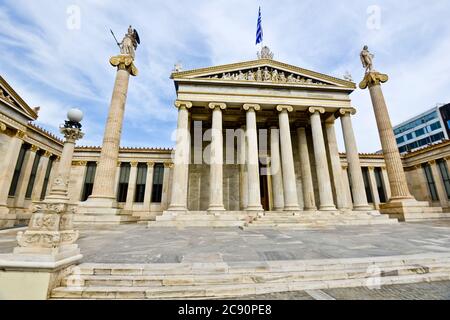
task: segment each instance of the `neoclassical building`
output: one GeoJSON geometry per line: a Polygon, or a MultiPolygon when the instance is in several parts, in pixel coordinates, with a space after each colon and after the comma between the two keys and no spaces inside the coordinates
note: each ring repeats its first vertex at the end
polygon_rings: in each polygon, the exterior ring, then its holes
{"type": "MultiPolygon", "coordinates": [[[[313,220],[339,216],[354,217],[364,223],[392,223],[388,216],[379,216],[380,206],[391,198],[391,190],[383,154],[359,154],[351,119],[357,111],[351,103],[351,94],[356,88],[355,83],[279,62],[265,55],[257,60],[188,71],[175,71],[172,75],[176,90],[175,106],[178,110],[176,149],[120,148],[120,131],[126,102],[118,88],[127,88],[129,75],[138,75],[133,63],[121,61],[120,56],[111,62],[118,70],[109,117],[120,127],[107,124],[102,147],[76,147],[69,182],[70,205],[79,208],[75,221],[80,224],[148,223],[150,227],[181,226],[247,226],[266,217],[303,216],[313,220]],[[341,122],[346,149],[339,153],[335,124],[341,122]]],[[[31,217],[30,205],[44,199],[54,177],[63,144],[61,139],[34,124],[40,110],[31,108],[0,76],[0,228],[23,224],[31,217]]],[[[450,157],[450,141],[403,155],[402,160],[410,192],[418,200],[428,202],[433,208],[426,216],[418,215],[410,220],[429,218],[448,218],[450,193],[449,161],[450,157]]]]}

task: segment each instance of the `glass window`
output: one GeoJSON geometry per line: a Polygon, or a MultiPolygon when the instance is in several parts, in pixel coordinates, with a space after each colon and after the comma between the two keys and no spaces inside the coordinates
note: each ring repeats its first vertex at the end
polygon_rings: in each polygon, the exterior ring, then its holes
{"type": "Polygon", "coordinates": [[[81,201],[86,201],[92,193],[93,192],[93,188],[95,177],[97,165],[96,162],[88,162],[87,164],[83,190],[81,201]]]}
{"type": "Polygon", "coordinates": [[[445,138],[444,133],[441,132],[435,135],[431,136],[431,141],[434,142],[442,141],[445,138]]]}
{"type": "Polygon", "coordinates": [[[118,183],[117,201],[120,202],[126,202],[127,195],[128,191],[129,179],[131,167],[130,163],[122,163],[120,167],[119,184],[118,183]]]}
{"type": "Polygon", "coordinates": [[[419,137],[425,134],[425,130],[423,127],[422,129],[416,130],[415,133],[416,137],[419,137]]]}
{"type": "Polygon", "coordinates": [[[364,182],[367,199],[368,203],[371,203],[375,202],[373,200],[372,192],[370,184],[369,171],[367,167],[362,167],[363,178],[364,182]]]}
{"type": "Polygon", "coordinates": [[[157,203],[161,203],[162,199],[163,182],[164,174],[164,165],[162,164],[156,164],[154,168],[153,184],[152,191],[152,202],[157,203]]]}
{"type": "Polygon", "coordinates": [[[410,134],[407,134],[406,139],[408,140],[412,140],[414,138],[412,133],[408,133],[410,134]]]}
{"type": "Polygon", "coordinates": [[[49,160],[48,166],[47,167],[45,176],[43,184],[42,193],[41,191],[40,199],[41,201],[45,199],[47,192],[49,181],[50,176],[54,160],[54,159],[52,156],[49,160]]]}
{"type": "Polygon", "coordinates": [[[144,163],[139,163],[137,169],[137,178],[136,183],[135,198],[135,202],[138,203],[144,203],[146,185],[147,169],[147,165],[144,163]]]}
{"type": "Polygon", "coordinates": [[[437,122],[430,125],[431,132],[432,131],[438,130],[442,128],[440,122],[437,122]]]}
{"type": "Polygon", "coordinates": [[[442,179],[444,184],[448,199],[450,200],[450,177],[447,164],[445,160],[441,159],[442,160],[438,160],[437,163],[439,167],[442,179]]]}
{"type": "Polygon", "coordinates": [[[30,199],[31,198],[35,182],[38,168],[40,160],[42,156],[42,154],[41,152],[37,152],[33,163],[32,170],[30,175],[29,182],[27,188],[25,197],[28,199],[30,199]]]}
{"type": "Polygon", "coordinates": [[[404,136],[400,136],[402,137],[398,137],[397,140],[396,138],[397,144],[401,144],[401,143],[405,142],[404,136]]]}
{"type": "Polygon", "coordinates": [[[439,197],[438,196],[435,182],[432,174],[432,170],[430,165],[428,164],[424,164],[423,167],[427,182],[429,191],[431,196],[432,201],[439,201],[439,197]]]}
{"type": "Polygon", "coordinates": [[[380,200],[381,203],[385,203],[387,202],[387,198],[385,189],[384,187],[382,169],[378,167],[374,170],[376,182],[379,196],[380,200]]]}
{"type": "Polygon", "coordinates": [[[12,182],[10,187],[9,194],[10,197],[14,197],[16,193],[18,185],[19,178],[21,173],[25,157],[25,155],[30,146],[28,145],[22,145],[22,147],[19,153],[19,154],[14,172],[12,182]]]}

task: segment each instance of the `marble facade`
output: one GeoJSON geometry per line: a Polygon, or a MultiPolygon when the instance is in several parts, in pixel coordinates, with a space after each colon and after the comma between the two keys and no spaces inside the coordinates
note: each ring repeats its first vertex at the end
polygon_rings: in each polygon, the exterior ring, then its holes
{"type": "MultiPolygon", "coordinates": [[[[178,95],[175,104],[179,111],[177,144],[175,149],[129,148],[117,148],[119,126],[113,130],[115,144],[108,155],[102,147],[75,147],[69,184],[69,205],[87,207],[84,203],[88,165],[100,163],[102,157],[115,160],[101,171],[102,183],[108,185],[108,201],[115,202],[112,215],[118,219],[105,218],[106,214],[78,214],[75,223],[132,223],[152,221],[161,216],[194,213],[218,215],[224,212],[256,216],[271,211],[299,214],[319,211],[342,212],[351,211],[376,212],[390,199],[393,187],[389,181],[383,156],[378,154],[359,154],[352,125],[354,110],[349,96],[356,88],[354,83],[282,63],[271,59],[259,59],[254,61],[172,73],[178,95]],[[118,201],[119,181],[122,163],[130,166],[126,196],[122,201],[118,201]],[[146,166],[145,193],[140,202],[136,201],[138,166],[146,166]],[[155,202],[152,198],[152,189],[156,174],[155,167],[163,168],[161,196],[155,202]],[[346,152],[338,153],[335,123],[341,121],[346,152]]],[[[30,108],[4,79],[0,77],[0,167],[0,229],[29,222],[31,204],[39,201],[48,193],[58,167],[64,141],[32,123],[38,118],[37,110],[30,108]]],[[[403,156],[401,160],[410,193],[418,200],[428,202],[431,206],[450,211],[449,182],[441,168],[450,166],[450,141],[403,156]],[[430,171],[435,189],[432,193],[429,188],[430,176],[430,171]]],[[[127,70],[119,70],[119,82],[128,82],[127,70]]],[[[116,101],[117,108],[122,113],[125,101],[116,101]]],[[[91,194],[103,196],[96,186],[91,194]]]]}

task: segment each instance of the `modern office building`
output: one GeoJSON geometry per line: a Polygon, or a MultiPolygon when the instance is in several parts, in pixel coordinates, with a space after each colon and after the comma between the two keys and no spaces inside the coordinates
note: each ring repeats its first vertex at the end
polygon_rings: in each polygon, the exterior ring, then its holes
{"type": "Polygon", "coordinates": [[[440,104],[435,107],[400,124],[393,129],[396,137],[400,152],[401,153],[406,153],[449,139],[450,133],[450,104],[440,104]]]}

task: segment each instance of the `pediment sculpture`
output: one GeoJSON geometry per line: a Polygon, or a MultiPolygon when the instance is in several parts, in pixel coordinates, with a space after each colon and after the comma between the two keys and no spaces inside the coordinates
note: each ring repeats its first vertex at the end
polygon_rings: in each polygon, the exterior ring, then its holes
{"type": "Polygon", "coordinates": [[[292,84],[315,85],[320,85],[324,86],[329,84],[313,79],[309,78],[296,74],[279,70],[275,68],[265,67],[260,67],[252,69],[242,70],[234,72],[229,72],[210,76],[205,79],[212,79],[232,81],[247,81],[260,82],[279,83],[281,84],[286,83],[292,84]]]}

